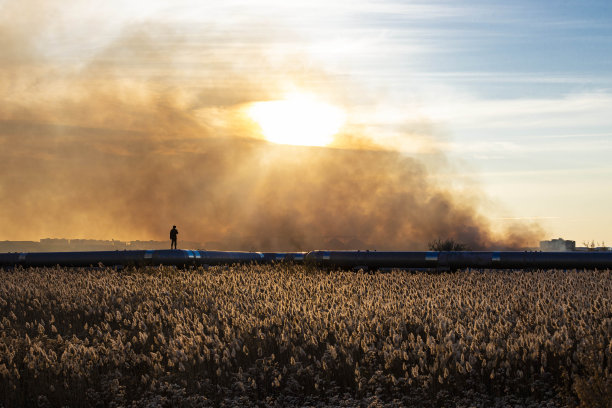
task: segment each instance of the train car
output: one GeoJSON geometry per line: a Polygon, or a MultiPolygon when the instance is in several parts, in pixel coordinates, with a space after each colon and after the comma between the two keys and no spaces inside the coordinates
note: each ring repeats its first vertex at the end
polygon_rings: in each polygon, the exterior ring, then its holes
{"type": "Polygon", "coordinates": [[[413,269],[417,268],[454,270],[465,268],[500,269],[547,269],[551,268],[570,269],[607,269],[612,268],[612,252],[548,252],[526,251],[505,251],[481,252],[475,251],[439,252],[435,251],[421,252],[338,251],[312,251],[306,255],[305,262],[322,267],[379,269],[398,268],[413,269]]]}
{"type": "Polygon", "coordinates": [[[248,263],[265,264],[284,262],[299,263],[327,268],[360,269],[418,269],[453,270],[465,268],[504,269],[612,269],[612,252],[559,252],[505,251],[481,252],[469,251],[447,252],[425,251],[420,252],[346,251],[277,252],[243,252],[192,250],[128,250],[118,251],[4,253],[0,255],[0,267],[13,267],[17,266],[30,267],[57,266],[76,267],[99,266],[134,266],[151,265],[196,266],[242,264],[248,263]]]}

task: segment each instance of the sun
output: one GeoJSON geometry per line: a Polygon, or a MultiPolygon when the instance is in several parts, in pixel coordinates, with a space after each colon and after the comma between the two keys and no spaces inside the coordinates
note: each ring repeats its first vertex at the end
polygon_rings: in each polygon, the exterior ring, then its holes
{"type": "Polygon", "coordinates": [[[325,146],[331,143],[335,134],[339,131],[345,120],[345,114],[341,109],[334,106],[317,100],[313,97],[306,95],[292,95],[280,100],[255,102],[248,108],[248,114],[259,126],[266,140],[279,144],[311,146],[325,146]]]}

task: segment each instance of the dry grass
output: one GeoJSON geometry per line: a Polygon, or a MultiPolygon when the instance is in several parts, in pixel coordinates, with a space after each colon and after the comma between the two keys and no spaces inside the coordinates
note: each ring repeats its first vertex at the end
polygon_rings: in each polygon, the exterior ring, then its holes
{"type": "Polygon", "coordinates": [[[126,271],[50,268],[4,271],[0,289],[0,402],[7,406],[220,406],[362,405],[419,406],[564,405],[605,406],[611,401],[612,323],[612,273],[608,271],[549,271],[537,272],[479,271],[437,275],[399,272],[375,274],[310,270],[300,266],[241,266],[203,270],[176,270],[172,268],[144,268],[126,271]]]}

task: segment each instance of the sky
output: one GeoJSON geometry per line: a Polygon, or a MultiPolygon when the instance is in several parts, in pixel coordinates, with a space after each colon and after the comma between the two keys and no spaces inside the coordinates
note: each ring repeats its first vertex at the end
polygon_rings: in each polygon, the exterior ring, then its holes
{"type": "Polygon", "coordinates": [[[612,3],[605,1],[231,1],[67,1],[58,2],[0,0],[0,150],[5,164],[0,167],[1,241],[51,237],[141,239],[163,239],[176,211],[203,219],[183,229],[195,240],[218,242],[246,231],[240,245],[270,227],[265,245],[278,245],[290,235],[298,247],[323,243],[306,231],[318,219],[308,212],[318,212],[330,229],[317,227],[316,237],[358,240],[376,247],[404,213],[415,212],[393,234],[388,247],[415,246],[442,234],[469,241],[476,247],[502,245],[510,234],[522,235],[511,244],[537,245],[537,240],[561,237],[577,241],[612,242],[612,163],[612,3]],[[280,133],[328,132],[329,145],[305,148],[278,146],[268,134],[274,125],[280,133]],[[294,103],[265,120],[253,113],[252,105],[290,99],[314,101],[312,105],[294,103]],[[333,223],[347,206],[325,200],[356,200],[364,203],[349,206],[344,222],[333,223]],[[356,151],[355,157],[340,157],[332,169],[332,155],[356,151]],[[243,140],[263,142],[269,147],[246,148],[243,140]],[[291,114],[291,108],[309,112],[304,118],[291,114]],[[418,208],[433,227],[420,224],[418,208]],[[340,184],[358,195],[339,194],[340,184]],[[334,115],[327,131],[322,116],[334,115]],[[382,219],[381,224],[362,221],[370,217],[382,219]],[[377,188],[380,183],[393,184],[389,189],[377,188]],[[308,196],[299,185],[312,187],[308,196]],[[154,228],[142,226],[155,218],[154,228]],[[240,148],[225,142],[240,140],[240,148]]]}

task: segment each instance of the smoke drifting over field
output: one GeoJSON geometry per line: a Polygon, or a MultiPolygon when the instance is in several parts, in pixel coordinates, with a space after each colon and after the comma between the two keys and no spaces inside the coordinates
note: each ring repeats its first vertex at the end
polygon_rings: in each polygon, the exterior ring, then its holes
{"type": "MultiPolygon", "coordinates": [[[[287,81],[312,91],[336,86],[341,94],[343,86],[319,71],[295,63],[300,59],[293,56],[280,65],[262,48],[243,44],[252,32],[214,30],[188,34],[147,26],[125,29],[104,49],[41,49],[41,33],[52,32],[61,22],[35,21],[11,2],[0,7],[0,44],[3,63],[0,72],[0,206],[1,239],[34,239],[48,237],[76,237],[162,240],[173,223],[180,229],[179,239],[208,242],[237,249],[321,249],[337,239],[347,246],[383,249],[420,249],[435,237],[452,237],[476,249],[488,247],[518,247],[535,243],[540,230],[520,224],[501,237],[495,236],[472,198],[457,195],[435,184],[420,159],[384,149],[366,149],[367,138],[357,133],[344,135],[355,144],[338,148],[310,148],[273,145],[260,140],[239,110],[247,103],[278,97],[287,81]],[[36,36],[26,28],[33,23],[41,27],[36,36]]],[[[272,33],[263,31],[259,43],[271,42],[272,33]]]]}

